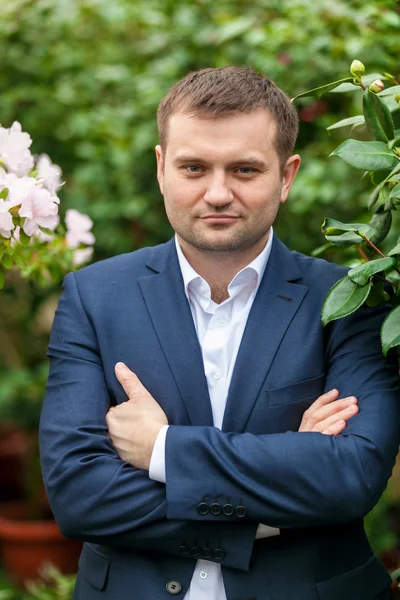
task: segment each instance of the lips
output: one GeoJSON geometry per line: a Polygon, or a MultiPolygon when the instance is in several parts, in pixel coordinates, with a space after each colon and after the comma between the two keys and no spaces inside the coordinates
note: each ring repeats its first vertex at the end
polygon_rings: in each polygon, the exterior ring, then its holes
{"type": "Polygon", "coordinates": [[[203,220],[210,223],[224,223],[233,222],[239,219],[240,217],[233,215],[209,215],[201,218],[203,220]]]}

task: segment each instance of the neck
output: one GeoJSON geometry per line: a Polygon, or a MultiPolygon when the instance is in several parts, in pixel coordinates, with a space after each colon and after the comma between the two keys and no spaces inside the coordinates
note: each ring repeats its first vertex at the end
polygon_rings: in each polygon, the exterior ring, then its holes
{"type": "Polygon", "coordinates": [[[228,286],[237,273],[252,262],[264,249],[268,239],[269,233],[251,247],[234,251],[215,251],[199,249],[189,244],[177,235],[178,241],[185,257],[194,269],[209,285],[211,289],[211,296],[213,301],[219,304],[229,297],[228,290],[228,286]]]}

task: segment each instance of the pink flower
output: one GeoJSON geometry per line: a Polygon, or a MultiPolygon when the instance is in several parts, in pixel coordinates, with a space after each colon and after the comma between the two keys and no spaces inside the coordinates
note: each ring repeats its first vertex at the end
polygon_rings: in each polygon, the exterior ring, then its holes
{"type": "Polygon", "coordinates": [[[74,266],[79,266],[89,261],[92,257],[93,253],[93,248],[91,247],[87,247],[89,248],[79,249],[75,250],[73,256],[73,262],[74,266]]]}
{"type": "Polygon", "coordinates": [[[0,126],[0,161],[6,166],[9,171],[14,173],[19,176],[27,175],[33,169],[34,161],[29,148],[32,144],[32,140],[28,133],[22,132],[21,125],[16,120],[8,130],[0,126]]]}
{"type": "Polygon", "coordinates": [[[38,172],[38,182],[41,184],[53,194],[55,194],[60,188],[63,185],[61,179],[62,172],[60,167],[57,165],[52,163],[49,157],[45,154],[41,154],[38,158],[35,167],[38,172]]]}
{"type": "Polygon", "coordinates": [[[14,181],[10,187],[10,191],[9,195],[10,201],[15,206],[19,204],[21,205],[18,212],[21,217],[25,217],[25,222],[23,226],[24,232],[30,236],[39,234],[40,226],[54,230],[58,224],[59,220],[58,213],[58,198],[54,196],[47,190],[37,185],[34,179],[27,177],[23,177],[14,181]]]}
{"type": "Polygon", "coordinates": [[[67,228],[66,239],[68,247],[73,248],[77,248],[80,244],[91,245],[95,243],[95,237],[90,231],[93,225],[93,222],[88,215],[82,214],[78,211],[74,209],[70,209],[66,211],[65,221],[67,228]]]}
{"type": "Polygon", "coordinates": [[[9,212],[10,205],[4,200],[0,200],[0,235],[6,238],[10,238],[12,230],[14,230],[15,226],[13,222],[11,214],[9,212]]]}

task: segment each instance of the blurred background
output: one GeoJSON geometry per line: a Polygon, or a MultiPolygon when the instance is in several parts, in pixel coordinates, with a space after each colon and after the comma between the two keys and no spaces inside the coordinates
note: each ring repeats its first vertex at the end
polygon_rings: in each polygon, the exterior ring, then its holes
{"type": "MultiPolygon", "coordinates": [[[[171,235],[156,180],[154,147],[157,142],[156,108],[172,84],[191,70],[228,65],[250,66],[274,80],[291,97],[313,87],[349,76],[349,66],[354,58],[364,62],[369,73],[391,73],[399,78],[400,5],[393,0],[218,0],[161,0],[0,0],[0,124],[7,128],[17,119],[34,140],[31,150],[35,154],[46,153],[62,168],[65,184],[59,193],[61,215],[70,207],[88,214],[93,220],[96,239],[94,261],[167,240],[171,235]]],[[[54,311],[60,291],[60,283],[42,288],[20,278],[17,272],[8,272],[5,288],[0,292],[0,423],[0,499],[16,504],[38,468],[30,458],[28,467],[25,453],[37,456],[34,443],[47,372],[46,348],[54,311]],[[19,476],[17,466],[22,461],[25,474],[19,476]],[[6,458],[1,462],[2,445],[6,458]]],[[[337,158],[326,158],[343,138],[343,130],[327,132],[326,127],[340,119],[361,113],[360,95],[331,93],[320,99],[306,99],[298,102],[301,125],[297,148],[304,161],[288,202],[282,209],[275,231],[290,248],[309,254],[326,241],[319,230],[324,217],[331,216],[345,222],[365,219],[369,180],[337,158]]],[[[368,534],[375,551],[382,556],[390,568],[398,566],[400,487],[395,476],[381,501],[367,520],[368,534]]],[[[350,261],[352,256],[333,250],[323,256],[337,262],[350,261]]],[[[8,585],[0,574],[0,593],[8,585]]]]}

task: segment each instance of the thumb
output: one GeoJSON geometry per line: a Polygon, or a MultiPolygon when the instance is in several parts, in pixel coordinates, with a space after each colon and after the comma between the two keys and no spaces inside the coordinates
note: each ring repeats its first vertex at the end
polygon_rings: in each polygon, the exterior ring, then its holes
{"type": "Polygon", "coordinates": [[[139,380],[135,373],[130,370],[124,363],[118,362],[115,366],[115,374],[118,380],[129,398],[132,399],[133,395],[138,389],[138,385],[141,385],[139,380]]]}

